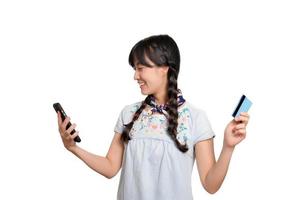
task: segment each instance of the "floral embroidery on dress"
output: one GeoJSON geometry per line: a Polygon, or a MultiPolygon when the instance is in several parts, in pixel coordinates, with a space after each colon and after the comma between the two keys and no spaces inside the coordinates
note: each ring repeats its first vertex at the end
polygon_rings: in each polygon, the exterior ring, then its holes
{"type": "MultiPolygon", "coordinates": [[[[166,111],[167,106],[163,105],[158,106],[156,103],[154,98],[152,97],[150,102],[141,113],[139,117],[134,124],[130,132],[130,136],[133,136],[135,134],[167,134],[168,123],[167,118],[168,114],[166,111]]],[[[188,108],[184,106],[185,99],[184,99],[180,90],[179,90],[177,99],[179,107],[178,112],[178,120],[177,135],[176,137],[181,144],[185,144],[189,140],[191,140],[191,134],[189,128],[189,123],[190,113],[188,108]]],[[[137,103],[131,108],[130,112],[133,114],[140,108],[141,104],[137,103]]]]}
{"type": "Polygon", "coordinates": [[[146,110],[142,112],[138,120],[137,119],[137,123],[134,123],[133,129],[135,130],[133,131],[138,131],[138,133],[146,133],[144,134],[150,133],[161,134],[165,133],[167,128],[166,125],[166,119],[162,119],[161,116],[163,115],[148,115],[147,110],[146,110]]]}
{"type": "MultiPolygon", "coordinates": [[[[152,108],[146,107],[142,112],[136,122],[133,126],[130,135],[132,136],[135,134],[167,134],[167,128],[168,123],[167,119],[164,115],[160,114],[154,114],[148,111],[152,108]]],[[[185,144],[188,140],[191,140],[191,136],[189,127],[189,123],[190,113],[188,108],[184,107],[181,109],[179,109],[178,114],[177,138],[181,144],[185,144]]],[[[136,107],[134,112],[140,107],[136,107]]]]}
{"type": "Polygon", "coordinates": [[[190,117],[190,115],[187,108],[183,108],[182,111],[179,111],[178,125],[177,130],[177,138],[181,144],[185,144],[188,140],[191,140],[191,136],[188,124],[188,121],[190,117]]]}

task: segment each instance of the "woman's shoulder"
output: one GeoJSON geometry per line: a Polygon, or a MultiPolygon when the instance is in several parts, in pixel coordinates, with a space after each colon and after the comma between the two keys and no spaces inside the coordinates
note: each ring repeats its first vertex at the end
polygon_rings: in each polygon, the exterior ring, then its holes
{"type": "Polygon", "coordinates": [[[194,104],[187,102],[187,107],[189,107],[190,118],[192,125],[196,131],[194,132],[198,134],[204,131],[208,131],[212,133],[213,132],[210,123],[209,118],[206,111],[202,108],[197,106],[194,104]]]}
{"type": "Polygon", "coordinates": [[[185,106],[189,111],[190,113],[194,115],[195,114],[200,114],[198,113],[202,114],[205,114],[206,112],[203,108],[195,105],[195,104],[188,101],[186,101],[185,104],[187,106],[185,106]]]}
{"type": "Polygon", "coordinates": [[[122,112],[130,114],[134,114],[140,107],[143,101],[136,101],[136,102],[128,104],[127,104],[123,107],[122,112]]]}

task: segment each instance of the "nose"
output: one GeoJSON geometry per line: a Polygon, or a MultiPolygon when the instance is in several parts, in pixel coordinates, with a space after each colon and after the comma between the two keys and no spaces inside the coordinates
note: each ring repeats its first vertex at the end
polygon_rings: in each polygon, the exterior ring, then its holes
{"type": "Polygon", "coordinates": [[[134,76],[134,80],[138,80],[140,78],[139,75],[138,70],[135,70],[134,76]]]}

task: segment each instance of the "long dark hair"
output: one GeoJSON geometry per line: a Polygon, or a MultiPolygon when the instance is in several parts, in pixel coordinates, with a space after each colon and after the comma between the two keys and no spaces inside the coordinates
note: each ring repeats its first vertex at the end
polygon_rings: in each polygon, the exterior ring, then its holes
{"type": "MultiPolygon", "coordinates": [[[[187,144],[181,144],[177,139],[178,113],[178,106],[177,97],[178,93],[177,82],[180,66],[180,55],[178,47],[176,43],[170,36],[166,35],[156,35],[145,38],[133,46],[129,55],[129,63],[133,68],[136,61],[140,62],[139,63],[148,67],[153,67],[147,62],[146,57],[150,59],[157,67],[165,66],[169,66],[168,75],[167,73],[168,81],[167,93],[168,95],[168,103],[167,111],[169,115],[168,120],[168,126],[167,131],[173,140],[180,151],[184,152],[188,151],[187,144]]],[[[135,113],[131,122],[127,124],[125,124],[125,128],[122,134],[122,140],[127,143],[129,139],[130,141],[129,133],[134,123],[139,117],[139,116],[150,100],[150,95],[148,95],[139,108],[135,113]]]]}

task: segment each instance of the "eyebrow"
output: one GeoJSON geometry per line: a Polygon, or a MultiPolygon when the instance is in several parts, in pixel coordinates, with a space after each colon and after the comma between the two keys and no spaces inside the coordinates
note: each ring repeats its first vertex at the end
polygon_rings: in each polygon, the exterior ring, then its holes
{"type": "Polygon", "coordinates": [[[143,67],[139,67],[133,66],[134,71],[136,68],[145,68],[143,67]]]}

